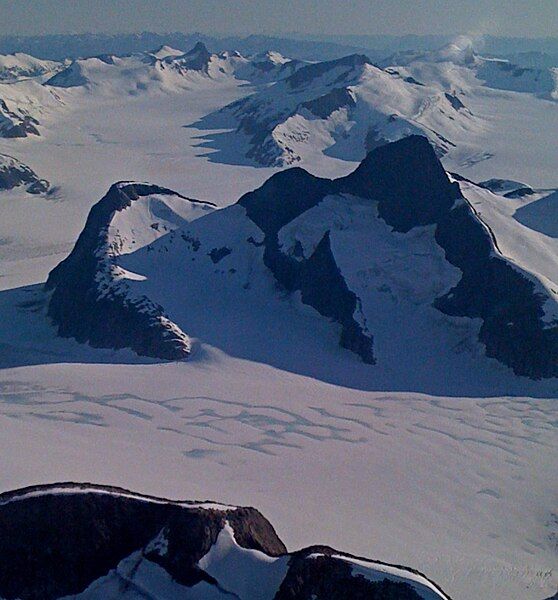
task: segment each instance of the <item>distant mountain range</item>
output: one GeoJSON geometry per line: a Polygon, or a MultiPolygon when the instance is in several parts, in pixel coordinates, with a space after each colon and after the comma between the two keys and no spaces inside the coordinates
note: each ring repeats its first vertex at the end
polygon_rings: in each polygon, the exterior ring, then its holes
{"type": "Polygon", "coordinates": [[[241,164],[247,159],[254,164],[265,166],[283,166],[306,161],[317,153],[345,160],[360,161],[375,145],[417,133],[428,137],[440,156],[459,151],[459,147],[469,145],[486,125],[485,120],[468,106],[471,97],[481,93],[484,88],[534,94],[544,99],[558,100],[558,70],[521,67],[502,59],[486,58],[476,53],[472,39],[461,37],[436,50],[398,52],[375,64],[364,54],[355,54],[335,60],[303,65],[293,74],[272,86],[239,100],[194,124],[203,129],[231,129],[231,134],[208,134],[205,146],[218,150],[211,159],[241,164]]]}
{"type": "MultiPolygon", "coordinates": [[[[166,45],[186,51],[200,41],[206,44],[211,51],[218,52],[235,49],[248,55],[273,48],[282,53],[300,59],[317,61],[338,58],[351,53],[365,53],[374,61],[399,51],[416,50],[425,51],[435,49],[452,41],[455,35],[402,35],[335,35],[307,36],[294,33],[283,36],[259,35],[220,37],[197,32],[187,33],[176,32],[170,33],[141,32],[132,34],[106,34],[98,33],[46,35],[42,36],[0,36],[0,54],[22,52],[44,59],[59,60],[93,56],[101,54],[124,54],[149,51],[157,47],[166,45]]],[[[488,36],[478,37],[478,49],[490,55],[503,57],[520,53],[541,53],[551,57],[553,63],[545,66],[558,66],[554,60],[558,55],[558,38],[545,38],[537,39],[488,36]]]]}
{"type": "Polygon", "coordinates": [[[199,33],[175,33],[163,34],[148,32],[135,34],[91,34],[53,35],[29,37],[21,36],[8,36],[0,37],[0,54],[10,54],[16,52],[27,53],[42,59],[58,60],[82,58],[106,54],[122,55],[140,52],[148,52],[160,46],[169,46],[186,52],[199,42],[203,43],[213,52],[237,50],[245,54],[256,54],[272,48],[284,54],[307,60],[323,60],[340,57],[358,51],[364,51],[363,47],[356,45],[317,41],[308,41],[261,35],[252,35],[245,37],[216,37],[199,33]]]}

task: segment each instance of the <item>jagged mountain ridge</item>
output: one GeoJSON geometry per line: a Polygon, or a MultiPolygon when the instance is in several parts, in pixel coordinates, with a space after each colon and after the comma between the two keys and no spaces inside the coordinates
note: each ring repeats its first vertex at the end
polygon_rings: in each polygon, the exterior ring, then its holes
{"type": "Polygon", "coordinates": [[[232,77],[260,84],[284,78],[296,71],[303,63],[299,61],[285,58],[278,53],[270,52],[260,55],[245,57],[237,52],[210,53],[202,42],[198,42],[192,49],[184,53],[172,48],[161,48],[152,52],[121,56],[107,55],[75,60],[66,68],[47,81],[45,85],[63,88],[84,87],[99,87],[106,86],[106,80],[112,80],[128,87],[136,85],[138,93],[154,87],[168,88],[191,85],[199,76],[216,80],[232,77]]]}
{"type": "Polygon", "coordinates": [[[244,600],[329,600],[333,598],[412,600],[451,600],[438,586],[419,572],[409,568],[354,557],[324,546],[314,546],[289,554],[272,526],[256,509],[224,505],[212,502],[181,502],[147,496],[108,486],[66,483],[31,487],[0,494],[0,595],[7,600],[52,600],[59,598],[107,599],[112,598],[181,598],[218,599],[232,596],[244,600]]]}
{"type": "Polygon", "coordinates": [[[432,327],[436,312],[453,317],[482,320],[477,336],[488,355],[511,367],[516,374],[536,378],[557,376],[558,342],[553,293],[534,275],[505,258],[499,250],[496,238],[461,192],[458,183],[449,180],[426,138],[414,136],[374,149],[351,175],[336,180],[320,179],[297,167],[274,175],[262,187],[243,196],[236,205],[202,216],[207,207],[159,238],[140,237],[133,247],[121,251],[119,230],[113,223],[114,214],[121,216],[126,227],[128,206],[141,210],[133,201],[143,194],[158,193],[157,189],[132,184],[115,186],[93,210],[72,254],[51,273],[46,288],[52,291],[48,311],[60,334],[103,347],[130,347],[140,354],[160,358],[181,359],[189,354],[188,322],[202,329],[218,313],[222,336],[236,327],[233,323],[245,309],[247,324],[268,322],[258,307],[263,297],[276,296],[271,281],[340,327],[340,345],[356,353],[365,362],[382,366],[382,354],[375,351],[375,326],[393,337],[396,322],[406,323],[397,333],[402,336],[432,327]],[[388,319],[387,330],[375,315],[395,310],[404,312],[388,319]],[[81,313],[96,315],[93,319],[82,319],[81,313]],[[115,212],[112,197],[120,203],[115,212]],[[144,327],[146,319],[157,326],[144,327]]]}

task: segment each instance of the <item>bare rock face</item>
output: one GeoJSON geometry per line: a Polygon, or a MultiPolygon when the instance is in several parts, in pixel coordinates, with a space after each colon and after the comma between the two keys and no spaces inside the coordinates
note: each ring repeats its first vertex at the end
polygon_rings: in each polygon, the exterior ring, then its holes
{"type": "Polygon", "coordinates": [[[68,597],[93,599],[187,597],[196,599],[230,597],[252,600],[322,600],[358,598],[377,600],[449,600],[449,596],[424,576],[410,569],[359,560],[326,547],[317,546],[289,554],[270,523],[255,508],[230,506],[207,502],[174,501],[137,494],[119,488],[89,484],[63,483],[26,488],[0,495],[0,597],[9,600],[51,600],[68,597]],[[257,576],[257,586],[249,581],[257,576]]]}
{"type": "Polygon", "coordinates": [[[118,277],[118,270],[114,263],[119,249],[110,237],[109,228],[115,214],[125,210],[142,197],[159,194],[173,196],[181,196],[170,190],[153,185],[124,183],[113,185],[105,196],[91,210],[84,229],[70,255],[51,272],[46,283],[46,290],[51,292],[48,313],[62,337],[72,337],[96,347],[121,348],[132,348],[138,355],[169,360],[180,360],[190,355],[190,342],[188,336],[165,316],[163,308],[144,297],[131,297],[125,285],[111,285],[118,277]]]}
{"type": "Polygon", "coordinates": [[[184,55],[184,57],[190,69],[201,71],[207,71],[208,65],[211,58],[211,55],[206,46],[202,42],[198,42],[191,50],[184,55]]]}
{"type": "Polygon", "coordinates": [[[354,574],[350,564],[339,557],[335,557],[335,551],[330,548],[317,547],[306,549],[294,555],[288,572],[274,600],[344,600],[350,598],[354,600],[420,600],[422,596],[408,583],[396,582],[386,578],[379,581],[372,581],[361,574],[354,574]]]}
{"type": "Polygon", "coordinates": [[[313,307],[321,314],[342,325],[340,345],[358,354],[365,363],[374,364],[373,337],[353,318],[360,300],[348,286],[332,254],[327,230],[311,257],[302,261],[287,256],[278,245],[277,233],[285,225],[317,205],[330,194],[348,193],[378,202],[378,215],[397,231],[408,231],[414,227],[434,223],[443,214],[449,211],[457,198],[461,196],[458,185],[451,183],[426,138],[413,135],[398,142],[379,147],[370,153],[357,169],[349,176],[335,180],[316,178],[300,168],[294,168],[273,176],[261,188],[242,197],[238,203],[246,208],[248,217],[266,234],[264,260],[279,282],[290,291],[301,290],[303,302],[313,307]]]}

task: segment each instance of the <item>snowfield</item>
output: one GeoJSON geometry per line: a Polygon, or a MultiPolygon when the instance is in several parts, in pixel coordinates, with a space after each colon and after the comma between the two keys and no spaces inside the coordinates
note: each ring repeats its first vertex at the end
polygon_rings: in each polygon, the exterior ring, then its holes
{"type": "MultiPolygon", "coordinates": [[[[315,245],[314,231],[335,213],[332,241],[341,260],[363,252],[371,272],[350,274],[366,299],[362,316],[371,327],[387,367],[378,369],[338,346],[339,330],[296,297],[280,294],[255,245],[204,268],[170,248],[171,231],[185,224],[210,247],[222,247],[222,240],[261,239],[261,232],[243,220],[239,206],[192,220],[191,207],[179,199],[149,198],[134,216],[113,224],[123,241],[122,276],[132,289],[148,289],[151,299],[173,298],[168,308],[192,340],[192,357],[182,363],[140,358],[129,350],[96,349],[57,336],[44,315],[47,301],[41,287],[51,269],[70,253],[90,210],[115,181],[148,181],[175,190],[186,197],[227,207],[279,169],[226,158],[245,154],[251,148],[227,126],[201,129],[207,116],[242,98],[270,97],[279,83],[255,77],[253,63],[232,55],[211,58],[210,73],[155,70],[162,60],[180,60],[181,54],[163,47],[147,66],[142,58],[88,59],[69,65],[39,65],[30,75],[6,59],[0,94],[12,116],[0,106],[0,126],[33,116],[39,135],[0,139],[0,154],[15,158],[52,184],[49,194],[31,195],[22,185],[0,193],[0,491],[51,481],[94,481],[157,496],[216,499],[228,504],[255,506],[271,519],[290,551],[316,541],[393,564],[411,565],[441,585],[453,599],[543,600],[557,591],[558,380],[530,381],[484,355],[476,336],[481,323],[436,313],[426,302],[455,282],[458,273],[433,247],[430,229],[395,235],[359,199],[334,197],[304,214],[280,232],[282,244],[315,245]],[[159,268],[148,273],[133,246],[157,247],[159,268]],[[409,334],[394,335],[388,324],[410,317],[414,318],[409,334]],[[73,85],[42,85],[51,75],[73,85]],[[386,294],[392,294],[392,310],[382,314],[386,294]],[[359,236],[344,237],[348,221],[359,236]],[[152,219],[165,225],[160,231],[150,227],[152,219]],[[383,290],[364,291],[378,280],[383,290]],[[255,284],[245,291],[236,280],[255,284]],[[162,277],[163,268],[181,277],[162,277]],[[381,257],[393,257],[388,269],[381,257]]],[[[539,282],[550,296],[558,291],[557,104],[545,94],[486,87],[452,53],[451,60],[416,60],[395,67],[403,78],[412,76],[439,95],[446,112],[446,91],[456,92],[472,115],[448,124],[455,146],[443,159],[444,168],[475,181],[498,178],[524,182],[535,192],[515,199],[460,181],[464,195],[495,234],[501,254],[539,282]]],[[[345,112],[325,124],[306,113],[287,119],[289,133],[312,124],[312,144],[301,143],[301,164],[315,175],[334,178],[351,172],[359,159],[340,135],[330,153],[332,131],[346,131],[351,124],[345,112]]],[[[226,533],[207,559],[207,567],[220,573],[235,548],[226,533]]],[[[259,563],[260,557],[241,555],[245,565],[281,571],[280,561],[259,563]]],[[[413,84],[366,68],[398,92],[413,84]]],[[[375,89],[362,84],[354,94],[366,103],[375,89]]],[[[141,567],[135,576],[155,582],[161,574],[141,567]]],[[[278,79],[285,58],[267,55],[278,79]]],[[[551,323],[558,315],[549,302],[544,317],[551,323]]],[[[115,584],[114,575],[107,575],[106,589],[115,584]]],[[[369,568],[353,560],[355,571],[369,568]]]]}

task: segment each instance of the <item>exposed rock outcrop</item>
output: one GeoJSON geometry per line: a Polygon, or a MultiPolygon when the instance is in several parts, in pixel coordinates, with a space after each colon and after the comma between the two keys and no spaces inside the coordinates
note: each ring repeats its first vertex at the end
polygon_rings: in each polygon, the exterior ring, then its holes
{"type": "Polygon", "coordinates": [[[0,99],[0,137],[9,138],[23,138],[29,135],[40,135],[37,127],[40,123],[34,117],[22,111],[12,110],[8,105],[5,100],[0,99]]]}
{"type": "Polygon", "coordinates": [[[9,190],[19,186],[24,186],[29,193],[34,194],[40,194],[48,191],[50,185],[48,181],[39,178],[37,174],[28,166],[22,163],[18,160],[10,156],[0,154],[0,190],[9,190]]]}
{"type": "Polygon", "coordinates": [[[53,600],[70,595],[89,599],[163,597],[219,598],[234,597],[249,600],[326,600],[346,598],[388,600],[450,600],[448,596],[430,580],[412,569],[351,557],[328,548],[315,546],[290,555],[271,524],[255,508],[230,506],[209,502],[181,502],[137,494],[119,488],[87,484],[62,483],[32,487],[0,494],[0,596],[7,600],[53,600]],[[258,585],[249,583],[255,577],[258,585]]]}
{"type": "MultiPolygon", "coordinates": [[[[96,347],[130,348],[139,355],[176,361],[190,355],[191,345],[188,336],[167,318],[162,307],[154,303],[144,296],[134,297],[128,293],[125,281],[121,280],[119,285],[112,285],[121,274],[114,261],[119,252],[118,241],[110,237],[109,230],[114,215],[129,208],[138,199],[152,195],[181,196],[175,192],[155,185],[125,183],[113,185],[105,196],[91,210],[84,229],[70,255],[50,273],[45,288],[51,292],[48,313],[62,337],[72,337],[96,347]]],[[[184,198],[186,202],[196,203],[201,206],[209,204],[184,198]]]]}

